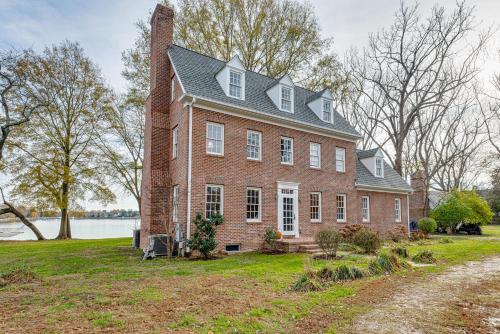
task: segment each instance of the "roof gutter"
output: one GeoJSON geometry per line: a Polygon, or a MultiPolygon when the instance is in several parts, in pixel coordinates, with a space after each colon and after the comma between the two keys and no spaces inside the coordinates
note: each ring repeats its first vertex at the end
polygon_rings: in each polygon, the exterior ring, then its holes
{"type": "Polygon", "coordinates": [[[333,130],[329,128],[322,127],[280,116],[267,114],[256,110],[227,103],[223,103],[215,100],[193,95],[184,94],[184,98],[192,98],[196,99],[196,105],[205,109],[229,114],[256,120],[282,126],[284,125],[288,125],[302,131],[304,131],[335,138],[355,142],[362,137],[359,135],[352,134],[338,130],[333,130]]]}

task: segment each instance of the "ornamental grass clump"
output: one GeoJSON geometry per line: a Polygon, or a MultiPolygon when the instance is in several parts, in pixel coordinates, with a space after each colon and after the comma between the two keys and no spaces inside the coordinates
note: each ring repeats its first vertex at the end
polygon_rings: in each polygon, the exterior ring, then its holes
{"type": "Polygon", "coordinates": [[[437,260],[434,258],[433,253],[432,251],[428,250],[422,250],[412,257],[412,260],[415,262],[427,264],[431,264],[436,263],[437,260]]]}
{"type": "Polygon", "coordinates": [[[397,246],[392,248],[391,249],[391,253],[395,254],[396,255],[404,258],[408,258],[409,257],[409,253],[406,247],[401,246],[397,246]]]}

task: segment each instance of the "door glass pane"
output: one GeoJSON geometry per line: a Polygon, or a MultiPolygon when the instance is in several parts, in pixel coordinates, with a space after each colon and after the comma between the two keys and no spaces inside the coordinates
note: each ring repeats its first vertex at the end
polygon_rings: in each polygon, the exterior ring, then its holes
{"type": "Polygon", "coordinates": [[[293,198],[285,197],[283,199],[283,231],[288,232],[293,232],[294,228],[293,218],[294,218],[293,198]]]}

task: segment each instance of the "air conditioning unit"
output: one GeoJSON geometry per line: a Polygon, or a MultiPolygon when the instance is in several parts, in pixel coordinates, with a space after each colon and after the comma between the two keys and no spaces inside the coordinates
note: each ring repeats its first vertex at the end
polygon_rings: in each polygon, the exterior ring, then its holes
{"type": "MultiPolygon", "coordinates": [[[[147,246],[144,250],[144,259],[154,258],[158,256],[165,256],[168,254],[167,249],[169,235],[165,234],[157,234],[149,236],[149,242],[147,246]]],[[[177,256],[178,252],[178,242],[171,237],[170,238],[170,242],[173,242],[173,249],[172,256],[177,256]]]]}

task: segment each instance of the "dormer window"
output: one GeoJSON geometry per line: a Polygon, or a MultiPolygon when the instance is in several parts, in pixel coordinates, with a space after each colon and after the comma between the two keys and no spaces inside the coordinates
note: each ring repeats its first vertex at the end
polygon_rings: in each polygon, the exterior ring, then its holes
{"type": "Polygon", "coordinates": [[[375,164],[376,162],[375,171],[375,176],[379,177],[383,177],[384,172],[383,163],[383,158],[379,157],[376,157],[375,164]]]}
{"type": "Polygon", "coordinates": [[[332,105],[331,100],[327,99],[323,99],[322,108],[323,121],[331,123],[332,118],[332,114],[331,105],[332,105]]]}
{"type": "Polygon", "coordinates": [[[232,70],[230,70],[229,91],[229,95],[240,99],[242,98],[242,74],[243,73],[232,70]]]}
{"type": "Polygon", "coordinates": [[[285,111],[291,112],[292,110],[292,88],[287,86],[282,86],[281,89],[281,109],[285,111]]]}

